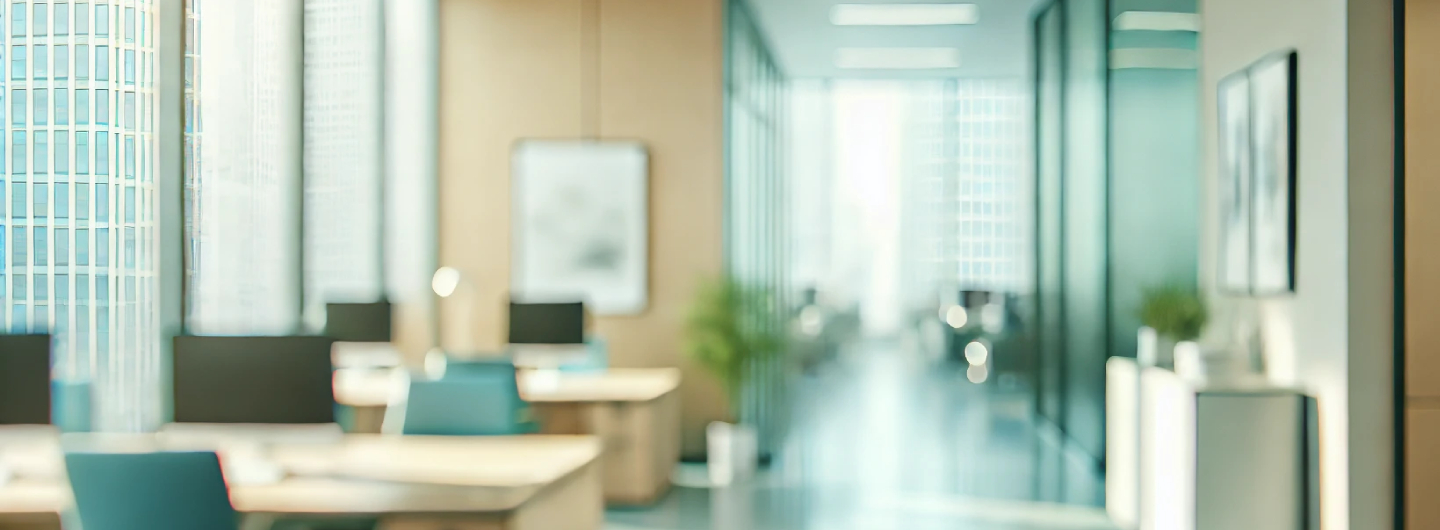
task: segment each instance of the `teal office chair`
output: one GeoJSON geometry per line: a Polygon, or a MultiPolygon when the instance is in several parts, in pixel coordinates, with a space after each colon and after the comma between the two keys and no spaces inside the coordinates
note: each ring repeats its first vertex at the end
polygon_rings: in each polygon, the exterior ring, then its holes
{"type": "Polygon", "coordinates": [[[447,380],[465,378],[488,377],[514,377],[517,369],[510,358],[496,358],[494,359],[464,360],[447,360],[442,378],[447,380]]]}
{"type": "Polygon", "coordinates": [[[411,382],[404,410],[402,433],[409,435],[513,435],[534,432],[534,423],[527,420],[528,408],[520,399],[512,369],[512,376],[495,375],[447,378],[411,382]]]}
{"type": "Polygon", "coordinates": [[[91,432],[92,406],[92,386],[88,381],[58,380],[52,382],[51,392],[52,400],[52,424],[59,428],[61,432],[72,433],[91,432]]]}
{"type": "Polygon", "coordinates": [[[85,453],[67,453],[65,460],[79,517],[85,530],[238,530],[239,519],[230,502],[218,458],[214,452],[160,452],[131,454],[85,453]]]}

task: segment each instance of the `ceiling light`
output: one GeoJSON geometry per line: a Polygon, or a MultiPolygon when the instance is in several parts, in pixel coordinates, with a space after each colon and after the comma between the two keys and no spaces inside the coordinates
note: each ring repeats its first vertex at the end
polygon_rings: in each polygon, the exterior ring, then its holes
{"type": "Polygon", "coordinates": [[[839,4],[832,7],[831,14],[831,24],[842,26],[913,26],[936,25],[960,25],[977,24],[979,15],[976,4],[929,3],[927,4],[839,4]]]}
{"type": "Polygon", "coordinates": [[[1122,13],[1115,18],[1112,29],[1116,31],[1177,31],[1196,32],[1200,31],[1200,20],[1199,15],[1191,13],[1135,11],[1128,11],[1122,13]]]}
{"type": "Polygon", "coordinates": [[[960,51],[956,48],[913,48],[892,47],[888,48],[843,48],[836,51],[834,63],[837,68],[848,69],[937,69],[958,68],[960,64],[960,51]]]}

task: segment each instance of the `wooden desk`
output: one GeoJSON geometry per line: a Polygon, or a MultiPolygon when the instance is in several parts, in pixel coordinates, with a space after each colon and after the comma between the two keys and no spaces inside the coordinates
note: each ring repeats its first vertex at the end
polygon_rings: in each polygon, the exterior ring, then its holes
{"type": "MultiPolygon", "coordinates": [[[[271,457],[291,474],[274,484],[236,484],[230,488],[231,502],[238,511],[261,518],[298,518],[377,517],[383,529],[507,530],[556,529],[599,530],[603,519],[598,439],[585,436],[474,437],[410,437],[350,434],[339,444],[277,445],[271,457]]],[[[20,478],[0,487],[0,528],[58,528],[58,515],[72,503],[57,442],[36,453],[54,469],[20,478]]],[[[151,434],[101,440],[66,439],[67,446],[119,451],[197,448],[167,443],[151,434]]]]}
{"type": "MultiPolygon", "coordinates": [[[[521,370],[519,377],[521,396],[531,404],[544,434],[596,435],[603,440],[605,449],[603,460],[604,490],[606,502],[618,505],[651,504],[668,491],[671,474],[679,459],[680,441],[679,370],[672,368],[650,369],[616,369],[600,372],[564,372],[547,374],[521,370]]],[[[355,408],[357,425],[378,426],[383,419],[387,403],[396,402],[404,390],[403,381],[390,373],[372,371],[336,375],[336,401],[355,408]]]]}

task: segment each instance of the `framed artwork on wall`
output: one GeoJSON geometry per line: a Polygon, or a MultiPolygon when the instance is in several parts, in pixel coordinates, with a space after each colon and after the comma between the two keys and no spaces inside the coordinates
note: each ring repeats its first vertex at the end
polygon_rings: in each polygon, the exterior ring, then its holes
{"type": "Polygon", "coordinates": [[[1221,80],[1217,88],[1219,141],[1219,187],[1217,195],[1219,212],[1218,285],[1222,292],[1235,295],[1260,296],[1291,293],[1295,290],[1296,210],[1296,103],[1297,56],[1295,52],[1287,51],[1268,56],[1246,68],[1221,80]]]}
{"type": "Polygon", "coordinates": [[[511,295],[514,300],[532,303],[581,301],[595,315],[634,315],[646,310],[648,294],[648,152],[639,142],[572,140],[531,140],[519,142],[512,155],[511,260],[511,295]]]}

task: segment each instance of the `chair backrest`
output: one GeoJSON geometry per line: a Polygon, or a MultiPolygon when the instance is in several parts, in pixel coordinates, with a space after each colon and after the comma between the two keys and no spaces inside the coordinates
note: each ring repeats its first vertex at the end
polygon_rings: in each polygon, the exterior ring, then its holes
{"type": "Polygon", "coordinates": [[[507,377],[514,379],[516,372],[516,367],[509,358],[498,358],[494,359],[464,360],[450,360],[445,363],[445,369],[442,378],[448,380],[460,378],[493,377],[507,377]]]}
{"type": "Polygon", "coordinates": [[[509,435],[523,432],[519,416],[523,406],[518,394],[515,379],[511,377],[467,377],[412,381],[406,401],[402,433],[413,435],[509,435]]]}
{"type": "Polygon", "coordinates": [[[230,502],[217,454],[210,452],[157,452],[153,453],[66,453],[65,461],[81,523],[86,530],[237,530],[238,518],[230,502]]]}

